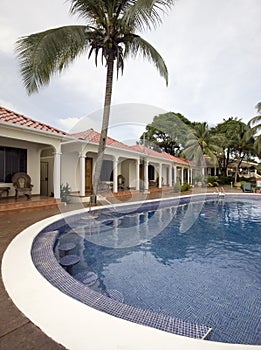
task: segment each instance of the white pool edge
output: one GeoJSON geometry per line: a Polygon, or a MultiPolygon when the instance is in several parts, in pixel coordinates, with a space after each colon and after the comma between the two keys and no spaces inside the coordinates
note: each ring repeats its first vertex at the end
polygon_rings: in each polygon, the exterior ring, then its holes
{"type": "Polygon", "coordinates": [[[31,249],[34,238],[46,226],[62,218],[86,211],[86,209],[81,209],[76,211],[57,215],[34,224],[24,230],[12,241],[3,255],[2,266],[2,276],[5,287],[10,297],[21,312],[53,340],[70,350],[96,349],[143,350],[147,349],[182,350],[227,350],[231,349],[254,350],[261,348],[257,345],[228,344],[204,340],[199,340],[172,334],[117,318],[89,307],[66,295],[50,284],[36,269],[31,258],[31,249]]]}

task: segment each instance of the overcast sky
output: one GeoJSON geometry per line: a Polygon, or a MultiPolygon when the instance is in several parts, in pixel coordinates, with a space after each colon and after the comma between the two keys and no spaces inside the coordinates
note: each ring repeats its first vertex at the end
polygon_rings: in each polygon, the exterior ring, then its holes
{"type": "MultiPolygon", "coordinates": [[[[169,86],[167,87],[154,66],[138,57],[135,61],[130,59],[125,64],[124,74],[114,81],[112,104],[119,113],[111,118],[112,128],[120,124],[129,125],[129,132],[137,124],[142,130],[142,125],[149,123],[155,115],[165,111],[179,112],[192,121],[207,121],[210,125],[214,125],[231,116],[240,118],[246,122],[257,113],[255,107],[261,98],[261,0],[177,0],[169,15],[164,18],[163,24],[153,31],[140,34],[154,46],[164,58],[169,71],[169,86]]],[[[81,23],[78,18],[69,15],[69,3],[62,0],[27,0],[19,1],[1,0],[0,21],[0,104],[17,112],[65,130],[70,130],[80,118],[86,117],[84,127],[100,128],[100,113],[94,113],[102,108],[105,88],[105,68],[100,66],[96,68],[93,59],[88,60],[86,55],[80,58],[61,75],[54,78],[48,87],[42,88],[38,94],[28,96],[23,86],[14,52],[15,41],[21,36],[58,26],[81,23]]],[[[119,131],[110,135],[121,139],[119,131]]]]}

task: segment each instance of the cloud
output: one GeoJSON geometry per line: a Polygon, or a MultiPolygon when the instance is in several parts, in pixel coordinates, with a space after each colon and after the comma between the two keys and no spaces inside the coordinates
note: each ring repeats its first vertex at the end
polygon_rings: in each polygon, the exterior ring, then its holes
{"type": "MultiPolygon", "coordinates": [[[[237,116],[247,121],[256,113],[255,106],[261,99],[260,92],[261,70],[261,24],[260,20],[261,8],[260,0],[239,1],[235,0],[184,0],[176,2],[170,14],[165,17],[163,23],[155,30],[141,34],[156,48],[165,60],[169,71],[169,84],[167,88],[163,79],[152,64],[139,57],[127,60],[123,76],[115,77],[112,98],[113,105],[126,104],[140,104],[156,106],[162,110],[179,112],[191,120],[204,121],[216,123],[229,116],[237,116]]],[[[11,2],[5,1],[1,4],[0,23],[0,78],[2,103],[8,102],[16,111],[58,127],[65,123],[69,128],[72,121],[85,116],[91,117],[88,124],[100,127],[100,119],[95,117],[93,112],[102,109],[105,90],[105,68],[100,66],[96,68],[93,59],[88,60],[87,56],[82,56],[60,76],[54,77],[49,86],[41,90],[39,94],[28,97],[22,84],[17,62],[13,50],[15,40],[21,36],[61,25],[81,23],[77,18],[68,15],[70,2],[63,3],[59,0],[46,0],[40,3],[32,0],[23,2],[17,2],[15,8],[11,2]]],[[[123,113],[119,116],[111,118],[111,123],[129,123],[135,116],[128,113],[123,113]]],[[[148,122],[136,111],[131,111],[138,114],[140,122],[148,122]]]]}

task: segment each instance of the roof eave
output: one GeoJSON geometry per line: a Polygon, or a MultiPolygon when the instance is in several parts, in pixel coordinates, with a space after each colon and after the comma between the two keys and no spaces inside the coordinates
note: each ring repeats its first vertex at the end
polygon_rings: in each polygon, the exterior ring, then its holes
{"type": "Polygon", "coordinates": [[[0,120],[0,125],[2,125],[6,127],[17,129],[20,129],[30,133],[45,135],[51,137],[61,139],[65,138],[68,139],[70,138],[69,135],[64,134],[60,134],[53,132],[38,129],[34,129],[27,126],[19,125],[12,123],[0,120]]]}

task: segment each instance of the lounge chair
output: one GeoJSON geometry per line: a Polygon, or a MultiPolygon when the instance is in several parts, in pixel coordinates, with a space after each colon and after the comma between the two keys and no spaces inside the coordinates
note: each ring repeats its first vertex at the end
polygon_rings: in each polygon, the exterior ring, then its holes
{"type": "Polygon", "coordinates": [[[29,199],[31,198],[31,194],[33,185],[31,183],[31,179],[29,175],[26,173],[21,172],[14,174],[12,178],[13,185],[15,189],[15,197],[17,200],[19,193],[20,193],[24,195],[29,199]]]}
{"type": "Polygon", "coordinates": [[[254,192],[254,190],[252,186],[251,187],[251,183],[247,182],[243,184],[242,188],[243,192],[254,192]]]}

